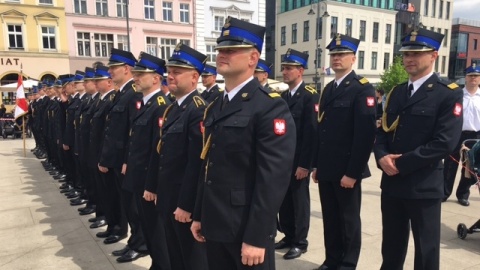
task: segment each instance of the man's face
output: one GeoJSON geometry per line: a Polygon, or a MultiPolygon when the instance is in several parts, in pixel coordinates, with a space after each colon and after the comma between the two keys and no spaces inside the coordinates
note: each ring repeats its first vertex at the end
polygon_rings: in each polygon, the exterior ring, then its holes
{"type": "Polygon", "coordinates": [[[136,89],[141,92],[145,92],[151,90],[151,89],[155,83],[158,83],[159,77],[159,75],[155,73],[147,72],[133,72],[133,78],[135,85],[136,89]]]}
{"type": "Polygon", "coordinates": [[[84,82],[76,82],[74,85],[75,91],[84,91],[85,89],[84,82]]]}
{"type": "Polygon", "coordinates": [[[115,65],[109,67],[108,71],[112,79],[112,80],[115,84],[119,84],[123,82],[125,77],[126,77],[128,67],[126,66],[128,65],[115,65]]]}
{"type": "Polygon", "coordinates": [[[92,94],[96,91],[96,87],[95,82],[94,80],[85,80],[84,83],[85,89],[88,94],[92,94]]]}
{"type": "Polygon", "coordinates": [[[255,71],[254,75],[262,85],[266,83],[268,80],[268,74],[267,72],[259,71],[255,71]]]}
{"type": "Polygon", "coordinates": [[[67,95],[71,95],[75,94],[75,87],[73,83],[70,82],[66,84],[65,87],[65,91],[67,95]]]}
{"type": "Polygon", "coordinates": [[[466,87],[471,88],[475,88],[479,86],[480,82],[480,75],[467,75],[465,81],[465,83],[466,87]]]}
{"type": "Polygon", "coordinates": [[[282,68],[283,82],[289,85],[291,84],[295,84],[298,80],[302,78],[304,70],[303,67],[295,65],[282,65],[282,68]]]}
{"type": "Polygon", "coordinates": [[[203,86],[207,88],[207,89],[211,87],[215,84],[216,78],[216,76],[212,75],[202,75],[201,78],[202,78],[202,82],[203,86]]]}
{"type": "Polygon", "coordinates": [[[356,59],[354,53],[338,53],[336,54],[331,54],[330,57],[331,68],[336,72],[341,72],[339,73],[345,72],[351,70],[356,59]]]}
{"type": "Polygon", "coordinates": [[[102,94],[106,93],[110,90],[113,89],[112,84],[112,80],[107,78],[108,79],[99,79],[95,80],[97,90],[102,94]]]}
{"type": "Polygon", "coordinates": [[[258,56],[255,61],[254,53],[258,54],[255,49],[251,48],[225,48],[221,49],[218,49],[218,54],[216,60],[217,72],[225,77],[232,76],[243,73],[252,64],[256,65],[256,61],[258,61],[258,56]]]}
{"type": "Polygon", "coordinates": [[[414,77],[424,75],[426,72],[430,71],[436,58],[438,53],[434,51],[429,51],[425,52],[403,52],[403,61],[404,67],[406,71],[410,76],[414,77]]]}
{"type": "Polygon", "coordinates": [[[170,91],[176,96],[181,97],[193,90],[198,81],[198,73],[193,69],[184,68],[180,67],[170,66],[167,69],[168,78],[167,76],[168,87],[170,91]]]}

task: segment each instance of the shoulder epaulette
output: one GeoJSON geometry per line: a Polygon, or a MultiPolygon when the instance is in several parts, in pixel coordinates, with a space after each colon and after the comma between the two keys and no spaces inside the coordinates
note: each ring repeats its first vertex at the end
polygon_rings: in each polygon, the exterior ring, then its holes
{"type": "Polygon", "coordinates": [[[131,86],[134,91],[136,92],[137,90],[136,91],[136,86],[134,82],[131,86]]]}
{"type": "Polygon", "coordinates": [[[452,90],[455,90],[460,87],[455,83],[451,83],[447,85],[448,88],[452,90]]]}
{"type": "Polygon", "coordinates": [[[109,100],[112,101],[114,100],[115,94],[116,93],[114,93],[110,95],[109,100]]]}
{"type": "Polygon", "coordinates": [[[193,100],[197,108],[200,107],[206,106],[206,103],[205,102],[201,97],[197,96],[193,96],[193,100]]]}
{"type": "Polygon", "coordinates": [[[165,105],[166,103],[166,102],[163,96],[159,96],[158,95],[157,100],[158,105],[165,105]]]}
{"type": "Polygon", "coordinates": [[[221,88],[217,89],[220,91],[218,92],[223,92],[225,90],[221,88]]]}
{"type": "Polygon", "coordinates": [[[364,76],[363,78],[359,79],[359,81],[362,85],[363,84],[369,83],[368,78],[367,80],[364,76]]]}
{"type": "Polygon", "coordinates": [[[305,87],[305,91],[306,89],[308,93],[309,92],[312,94],[317,94],[317,93],[316,89],[308,85],[306,86],[305,87]]]}
{"type": "Polygon", "coordinates": [[[273,93],[268,93],[268,95],[272,98],[280,98],[281,97],[280,94],[276,93],[271,92],[273,93]]]}

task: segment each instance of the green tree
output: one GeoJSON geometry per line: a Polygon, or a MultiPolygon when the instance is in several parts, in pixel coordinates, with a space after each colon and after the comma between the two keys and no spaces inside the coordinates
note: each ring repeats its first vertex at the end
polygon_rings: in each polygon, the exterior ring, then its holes
{"type": "Polygon", "coordinates": [[[403,66],[402,60],[402,56],[397,56],[396,58],[395,56],[393,63],[384,72],[381,76],[381,81],[379,85],[378,86],[379,88],[384,90],[387,95],[393,88],[395,86],[398,84],[405,82],[408,80],[408,75],[403,66]]]}

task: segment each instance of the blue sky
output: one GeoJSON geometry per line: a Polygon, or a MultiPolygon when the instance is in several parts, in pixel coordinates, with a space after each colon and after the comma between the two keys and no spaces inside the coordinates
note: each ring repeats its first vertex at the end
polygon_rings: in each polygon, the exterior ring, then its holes
{"type": "Polygon", "coordinates": [[[453,3],[453,18],[464,18],[469,19],[480,20],[479,11],[480,13],[480,0],[454,0],[453,3]]]}

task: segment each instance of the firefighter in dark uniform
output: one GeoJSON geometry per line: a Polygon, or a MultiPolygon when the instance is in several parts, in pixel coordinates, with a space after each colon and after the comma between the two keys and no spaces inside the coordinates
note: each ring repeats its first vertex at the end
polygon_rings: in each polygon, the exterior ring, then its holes
{"type": "MultiPolygon", "coordinates": [[[[459,141],[454,151],[449,156],[445,158],[444,165],[444,174],[445,184],[444,191],[445,193],[442,201],[446,201],[452,193],[460,159],[460,150],[464,141],[470,139],[480,139],[480,67],[474,64],[465,70],[466,75],[465,80],[465,86],[463,89],[464,96],[463,101],[463,120],[462,133],[459,141]]],[[[456,191],[456,196],[459,204],[463,206],[469,206],[470,204],[468,199],[470,194],[470,187],[478,181],[475,177],[467,178],[465,174],[465,168],[462,167],[460,181],[456,191]]],[[[472,147],[473,144],[467,142],[466,147],[472,147]]]]}
{"type": "Polygon", "coordinates": [[[206,86],[206,88],[201,94],[202,98],[209,103],[210,103],[214,100],[222,93],[223,89],[220,89],[216,81],[217,72],[215,67],[210,65],[205,65],[205,67],[201,75],[202,83],[205,88],[206,86]]]}
{"type": "MultiPolygon", "coordinates": [[[[110,171],[103,173],[98,170],[98,164],[104,139],[105,125],[107,115],[110,107],[115,96],[114,84],[108,71],[108,67],[104,66],[96,66],[94,79],[98,93],[98,98],[92,105],[90,113],[90,127],[89,140],[86,157],[87,159],[87,165],[90,169],[90,171],[95,180],[97,196],[97,211],[101,209],[105,215],[105,219],[107,226],[106,231],[97,233],[96,236],[100,238],[105,238],[117,234],[120,229],[118,225],[118,217],[114,215],[116,212],[109,208],[114,206],[109,204],[110,194],[114,192],[114,188],[111,183],[114,172],[110,171]]],[[[102,218],[98,218],[93,224],[100,225],[102,218]]]]}
{"type": "Polygon", "coordinates": [[[202,120],[206,103],[201,97],[196,88],[200,75],[204,69],[204,65],[207,56],[179,42],[167,64],[167,78],[170,91],[175,95],[176,101],[168,107],[164,115],[160,138],[157,149],[159,156],[157,179],[148,176],[146,187],[145,198],[149,201],[156,199],[156,204],[165,228],[167,245],[172,269],[208,269],[206,265],[205,246],[196,242],[190,232],[191,218],[194,209],[201,162],[200,155],[202,148],[202,120]]]}
{"type": "Polygon", "coordinates": [[[311,176],[318,185],[322,210],[324,230],[325,260],[319,269],[356,269],[361,247],[361,221],[360,217],[361,199],[361,185],[362,179],[371,176],[367,165],[373,146],[376,130],[376,121],[375,117],[376,105],[375,90],[366,78],[356,75],[352,68],[356,60],[355,56],[360,40],[347,36],[338,33],[326,48],[330,50],[330,61],[332,68],[335,72],[335,79],[326,85],[322,93],[318,107],[317,120],[316,146],[313,165],[315,169],[311,176]]]}
{"type": "Polygon", "coordinates": [[[255,264],[255,269],[275,269],[274,242],[276,231],[276,216],[288,187],[295,148],[295,125],[288,107],[279,94],[266,91],[253,76],[262,49],[265,27],[228,17],[217,40],[217,70],[225,79],[225,91],[223,95],[210,104],[206,111],[203,123],[204,129],[204,145],[202,153],[203,163],[200,179],[201,179],[191,231],[198,242],[206,242],[208,262],[210,269],[244,269],[255,264]]]}
{"type": "Polygon", "coordinates": [[[271,73],[272,64],[262,59],[259,59],[259,61],[257,64],[254,75],[260,83],[264,88],[270,91],[274,90],[269,86],[268,82],[268,78],[270,71],[271,73]]]}
{"type": "Polygon", "coordinates": [[[303,74],[308,64],[308,54],[303,53],[289,48],[281,64],[282,68],[283,80],[290,88],[281,94],[282,98],[286,101],[292,114],[295,124],[297,137],[295,154],[289,187],[279,212],[279,230],[285,234],[285,237],[275,245],[276,250],[288,247],[289,251],[284,255],[284,259],[293,259],[299,257],[307,251],[308,243],[307,239],[310,221],[310,209],[309,176],[312,167],[313,149],[312,147],[315,133],[316,121],[316,117],[315,108],[319,98],[317,91],[311,87],[305,85],[303,78],[303,74]]]}
{"type": "MultiPolygon", "coordinates": [[[[46,105],[48,100],[45,96],[46,82],[41,82],[38,88],[39,97],[36,104],[34,112],[34,117],[36,118],[35,122],[35,126],[37,131],[39,144],[39,148],[35,152],[34,150],[34,155],[38,158],[46,158],[46,143],[44,131],[44,117],[46,117],[45,111],[46,109],[46,105]]],[[[48,166],[48,160],[41,161],[43,166],[48,166]]]]}
{"type": "Polygon", "coordinates": [[[411,32],[402,40],[403,64],[409,76],[408,82],[395,86],[388,95],[382,121],[382,127],[377,136],[374,150],[377,163],[383,171],[381,185],[381,205],[383,230],[382,253],[383,261],[381,269],[388,270],[403,269],[411,227],[415,244],[414,269],[440,269],[440,256],[441,201],[444,195],[443,160],[454,150],[460,138],[462,127],[462,107],[463,93],[455,83],[449,84],[442,81],[432,72],[444,35],[422,28],[411,32]]]}
{"type": "MultiPolygon", "coordinates": [[[[143,197],[146,179],[149,169],[157,169],[157,165],[149,166],[151,156],[156,149],[159,139],[160,129],[163,123],[163,115],[165,110],[171,103],[169,99],[161,92],[160,87],[165,69],[165,61],[149,54],[142,52],[137,63],[132,71],[136,90],[143,94],[143,99],[137,102],[137,112],[131,128],[129,139],[125,178],[122,188],[132,193],[132,202],[138,210],[141,224],[141,229],[145,236],[146,244],[152,260],[152,265],[149,269],[170,269],[169,261],[163,226],[156,231],[157,227],[155,203],[152,201],[146,201],[143,197]]],[[[131,250],[116,260],[124,260],[135,257],[137,251],[131,250]]]]}

